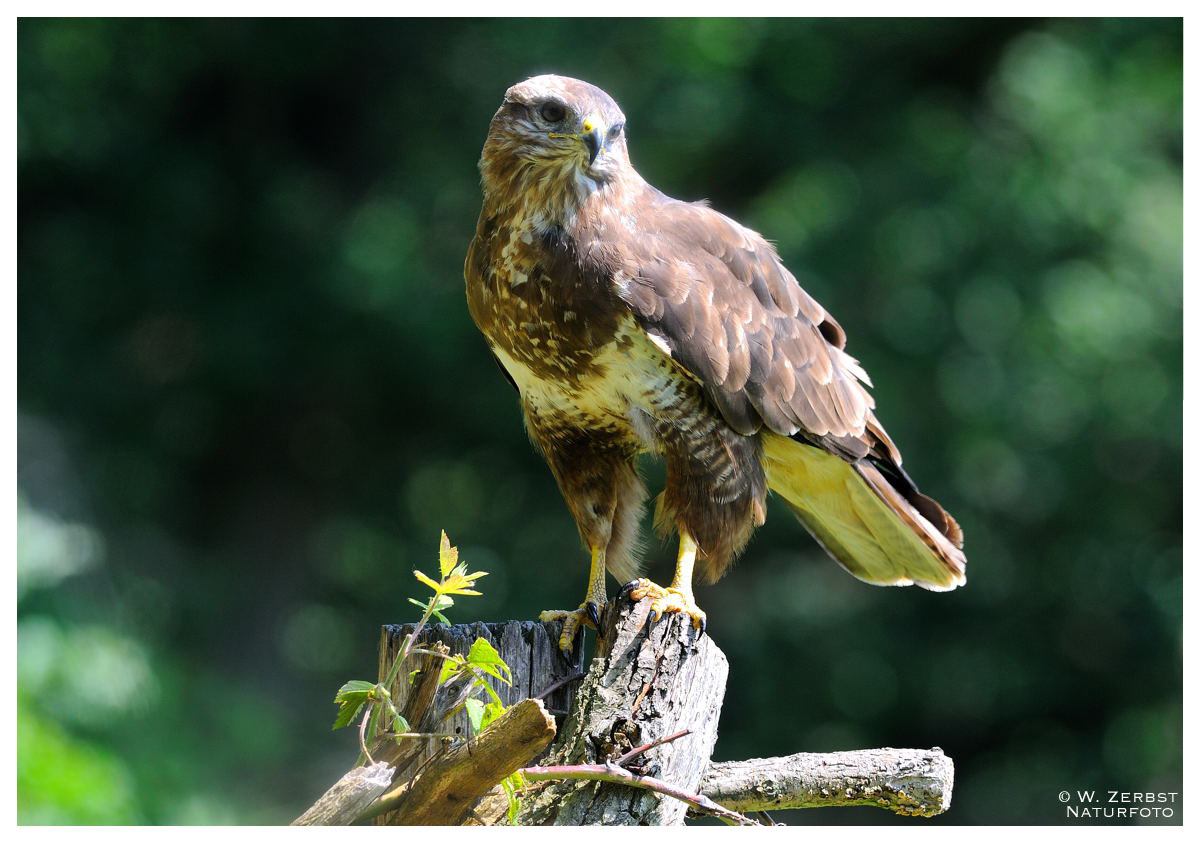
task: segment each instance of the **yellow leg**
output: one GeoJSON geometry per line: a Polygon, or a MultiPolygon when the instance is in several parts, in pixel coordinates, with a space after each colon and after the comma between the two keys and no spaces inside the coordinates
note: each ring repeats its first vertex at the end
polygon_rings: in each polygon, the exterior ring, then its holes
{"type": "Polygon", "coordinates": [[[635,602],[647,597],[653,598],[651,609],[653,620],[658,621],[665,612],[678,612],[688,615],[692,621],[692,625],[703,633],[706,629],[706,615],[695,603],[692,587],[693,570],[698,547],[694,539],[686,529],[681,527],[675,574],[670,586],[664,588],[643,577],[626,585],[623,591],[635,602]]]}
{"type": "Polygon", "coordinates": [[[568,652],[573,648],[575,639],[585,624],[599,630],[602,620],[602,616],[606,606],[606,596],[605,579],[606,573],[605,548],[592,548],[588,590],[583,603],[575,610],[548,610],[540,613],[540,621],[547,622],[562,620],[563,626],[559,641],[559,648],[568,652]]]}
{"type": "Polygon", "coordinates": [[[675,573],[670,589],[676,590],[686,597],[687,602],[694,603],[692,588],[692,581],[695,559],[698,547],[693,537],[686,530],[682,530],[680,536],[675,573]]]}

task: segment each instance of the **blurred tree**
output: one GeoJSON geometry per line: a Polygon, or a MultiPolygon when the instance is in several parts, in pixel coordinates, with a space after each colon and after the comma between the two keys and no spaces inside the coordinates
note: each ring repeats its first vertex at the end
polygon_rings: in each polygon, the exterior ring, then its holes
{"type": "MultiPolygon", "coordinates": [[[[704,198],[772,238],[804,285],[842,321],[914,477],[963,521],[970,585],[948,596],[862,586],[831,565],[783,508],[775,509],[737,570],[700,599],[732,666],[719,757],[885,745],[942,745],[960,770],[950,823],[1065,822],[1060,789],[1179,790],[1181,785],[1182,22],[1175,20],[393,20],[22,20],[18,22],[19,817],[22,822],[278,823],[296,814],[356,752],[340,734],[325,734],[339,681],[373,671],[377,624],[408,618],[409,570],[427,562],[443,527],[475,567],[493,572],[485,598],[457,620],[519,618],[578,599],[585,559],[549,474],[528,445],[511,395],[465,313],[460,268],[479,206],[476,162],[490,116],[509,83],[548,70],[587,79],[612,92],[628,115],[632,158],[652,182],[682,199],[704,198]],[[283,770],[297,786],[283,793],[273,784],[283,770]]],[[[856,810],[787,817],[789,823],[903,822],[879,812],[856,810]]],[[[665,549],[651,554],[655,574],[670,566],[665,549]]]]}

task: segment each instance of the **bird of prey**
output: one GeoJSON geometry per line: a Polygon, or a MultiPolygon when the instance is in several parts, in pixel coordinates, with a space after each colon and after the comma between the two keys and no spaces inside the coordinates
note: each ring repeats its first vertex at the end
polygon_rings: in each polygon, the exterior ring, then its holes
{"type": "Polygon", "coordinates": [[[683,612],[702,633],[706,617],[693,598],[693,570],[710,583],[720,578],[765,518],[767,489],[777,492],[826,551],[853,576],[869,583],[950,590],[966,582],[961,529],[943,507],[922,494],[901,466],[901,455],[876,417],[867,374],[845,350],[845,331],[797,282],[765,238],[707,206],[669,198],[644,180],[629,162],[624,115],[609,94],[584,81],[544,74],[510,87],[492,120],[480,162],[484,203],[464,266],[469,311],[503,370],[518,390],[528,432],[559,484],[592,561],[586,598],[576,610],[542,614],[564,620],[559,646],[569,649],[582,625],[598,626],[606,603],[605,571],[624,583],[634,599],[652,596],[652,613],[683,612]],[[659,535],[679,534],[675,578],[666,589],[638,576],[639,524],[647,494],[635,460],[647,451],[665,458],[667,484],[657,499],[654,524],[659,535]]]}

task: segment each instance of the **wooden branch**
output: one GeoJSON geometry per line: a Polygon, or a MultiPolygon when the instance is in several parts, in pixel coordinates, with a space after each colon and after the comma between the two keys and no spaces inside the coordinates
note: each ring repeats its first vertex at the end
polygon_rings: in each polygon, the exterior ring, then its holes
{"type": "Polygon", "coordinates": [[[298,826],[318,826],[349,825],[377,798],[391,786],[394,768],[386,763],[378,763],[365,767],[357,767],[349,771],[307,810],[290,824],[298,826]]]}
{"type": "Polygon", "coordinates": [[[692,808],[696,813],[713,816],[730,825],[759,825],[759,823],[714,802],[705,795],[685,791],[671,784],[652,777],[635,775],[627,769],[614,763],[607,763],[603,765],[574,765],[524,768],[521,773],[528,782],[549,781],[594,781],[615,783],[668,796],[692,808]]]}
{"type": "Polygon", "coordinates": [[[618,765],[622,765],[639,755],[657,747],[675,740],[685,737],[692,732],[688,729],[684,729],[671,735],[657,739],[648,743],[630,750],[612,762],[618,765]]]}
{"type": "Polygon", "coordinates": [[[782,757],[710,764],[699,790],[717,803],[739,812],[835,806],[870,805],[912,816],[936,816],[950,807],[954,773],[952,760],[938,748],[927,750],[881,748],[877,749],[827,753],[803,753],[782,757]]]}
{"type": "Polygon", "coordinates": [[[498,783],[538,755],[552,740],[556,731],[554,720],[546,711],[540,700],[528,699],[510,708],[472,741],[458,745],[434,760],[411,785],[407,781],[393,794],[385,794],[373,812],[396,809],[388,824],[401,825],[456,825],[462,823],[476,802],[498,783]]]}

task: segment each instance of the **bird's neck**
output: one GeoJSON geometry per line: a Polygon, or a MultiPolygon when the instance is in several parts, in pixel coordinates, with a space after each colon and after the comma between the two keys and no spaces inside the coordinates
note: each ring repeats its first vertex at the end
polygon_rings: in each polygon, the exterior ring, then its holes
{"type": "Polygon", "coordinates": [[[483,178],[485,215],[520,220],[537,234],[541,235],[553,229],[572,231],[581,211],[591,204],[618,202],[644,182],[630,166],[607,178],[597,178],[578,167],[568,164],[551,168],[537,161],[512,160],[501,165],[493,163],[486,158],[479,165],[483,178]]]}

